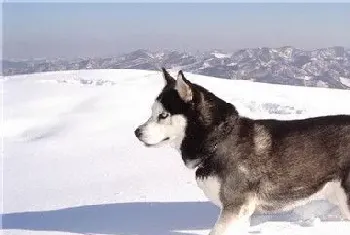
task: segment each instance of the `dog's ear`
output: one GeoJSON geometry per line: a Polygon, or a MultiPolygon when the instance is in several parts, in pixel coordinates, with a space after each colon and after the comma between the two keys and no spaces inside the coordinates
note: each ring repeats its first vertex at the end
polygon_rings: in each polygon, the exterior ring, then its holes
{"type": "Polygon", "coordinates": [[[179,95],[183,101],[187,102],[191,101],[193,97],[193,93],[192,91],[190,82],[185,78],[183,73],[181,69],[178,74],[177,80],[176,83],[176,90],[177,90],[179,95]]]}
{"type": "Polygon", "coordinates": [[[175,84],[175,80],[167,71],[164,67],[162,67],[163,77],[165,81],[166,85],[173,85],[175,84]]]}

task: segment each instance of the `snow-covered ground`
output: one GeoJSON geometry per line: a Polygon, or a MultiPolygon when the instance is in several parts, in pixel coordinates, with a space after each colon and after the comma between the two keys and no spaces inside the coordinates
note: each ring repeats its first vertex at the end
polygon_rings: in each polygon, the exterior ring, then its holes
{"type": "MultiPolygon", "coordinates": [[[[209,203],[195,183],[194,172],[185,168],[179,155],[173,149],[146,149],[134,136],[134,129],[148,117],[153,100],[163,86],[161,72],[136,70],[82,70],[78,71],[52,72],[30,75],[7,77],[1,81],[3,100],[4,121],[1,127],[4,145],[3,168],[3,234],[118,234],[133,235],[207,234],[213,225],[219,212],[215,206],[209,203]]],[[[350,91],[319,88],[296,87],[227,80],[194,75],[185,73],[188,79],[205,86],[219,96],[235,104],[242,114],[254,118],[263,118],[272,117],[282,119],[298,118],[328,114],[350,113],[350,91]]],[[[285,234],[289,235],[302,234],[350,234],[350,222],[340,221],[338,208],[323,201],[317,201],[290,212],[266,215],[254,214],[250,232],[265,235],[285,234]],[[322,220],[318,223],[300,222],[310,219],[313,211],[322,220]]]]}

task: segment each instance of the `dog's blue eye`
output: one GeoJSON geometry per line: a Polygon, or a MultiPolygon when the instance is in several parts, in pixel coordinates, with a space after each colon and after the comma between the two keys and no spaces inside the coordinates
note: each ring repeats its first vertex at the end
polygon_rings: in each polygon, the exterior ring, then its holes
{"type": "Polygon", "coordinates": [[[167,113],[162,113],[159,115],[159,119],[164,119],[168,117],[170,115],[167,113]]]}

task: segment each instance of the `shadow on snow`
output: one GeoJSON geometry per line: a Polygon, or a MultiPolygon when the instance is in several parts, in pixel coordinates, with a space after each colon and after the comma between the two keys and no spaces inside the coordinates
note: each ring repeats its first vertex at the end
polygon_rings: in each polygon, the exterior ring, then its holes
{"type": "MultiPolygon", "coordinates": [[[[208,230],[212,228],[219,214],[219,208],[208,202],[137,202],[133,203],[121,203],[97,205],[91,205],[47,211],[42,211],[26,212],[3,214],[3,229],[14,229],[38,231],[55,231],[88,234],[127,234],[150,235],[165,235],[184,234],[176,231],[183,230],[208,230]]],[[[292,212],[288,212],[272,215],[253,215],[251,225],[256,225],[270,221],[292,221],[296,219],[292,212]]]]}

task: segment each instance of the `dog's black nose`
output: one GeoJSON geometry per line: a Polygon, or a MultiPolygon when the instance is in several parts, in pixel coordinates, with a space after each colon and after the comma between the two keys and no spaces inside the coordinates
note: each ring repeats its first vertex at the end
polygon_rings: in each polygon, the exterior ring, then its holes
{"type": "Polygon", "coordinates": [[[137,128],[134,133],[136,134],[134,135],[138,138],[140,138],[142,134],[142,130],[141,132],[140,128],[137,128]]]}

